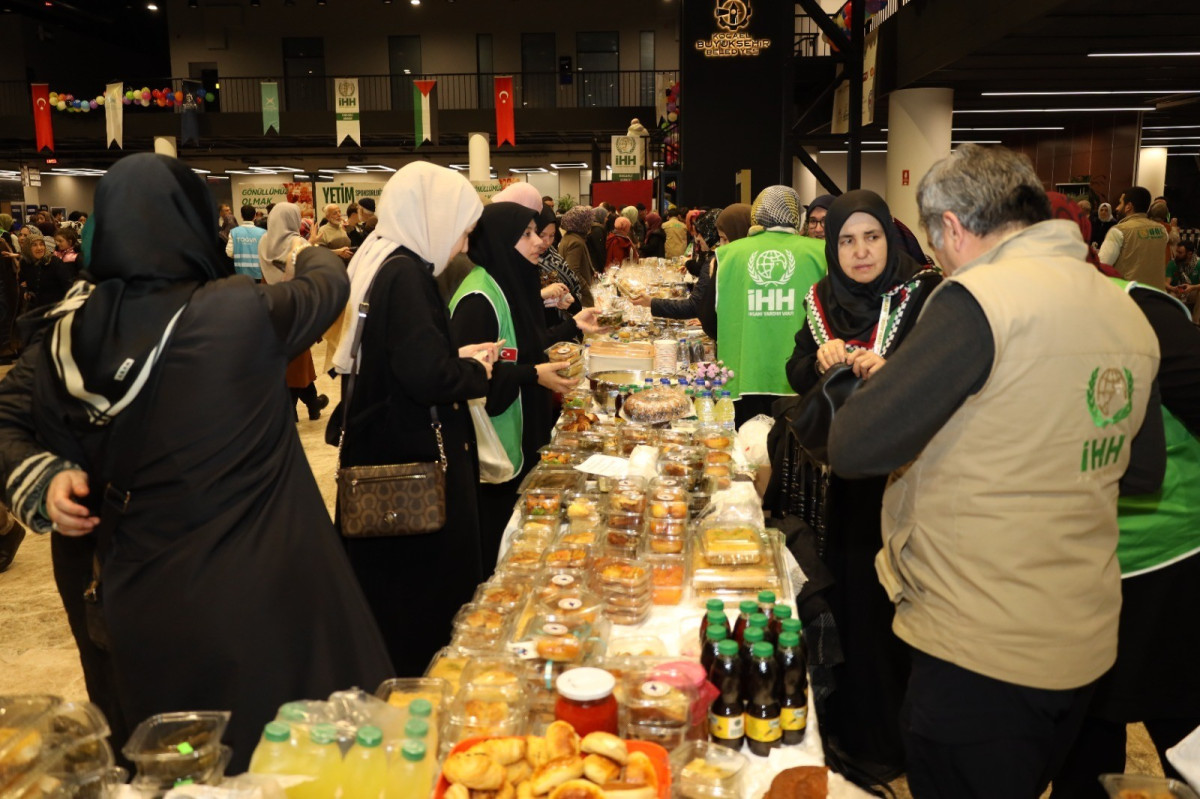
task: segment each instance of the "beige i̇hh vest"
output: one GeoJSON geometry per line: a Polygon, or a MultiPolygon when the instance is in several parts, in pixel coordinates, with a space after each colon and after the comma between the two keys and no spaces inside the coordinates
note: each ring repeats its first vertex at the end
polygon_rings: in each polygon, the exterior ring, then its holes
{"type": "Polygon", "coordinates": [[[1071,689],[1098,679],[1115,661],[1121,577],[1115,554],[1117,484],[1128,463],[1131,440],[1140,427],[1159,356],[1156,338],[1142,313],[1128,297],[1084,261],[1086,246],[1073,222],[1052,220],[1022,230],[948,279],[967,288],[985,312],[994,336],[995,359],[985,386],[962,405],[909,468],[890,484],[884,496],[882,524],[884,545],[876,560],[877,573],[896,605],[895,632],[917,649],[975,672],[1015,684],[1046,689],[1071,689]]]}
{"type": "Polygon", "coordinates": [[[1162,290],[1166,284],[1166,250],[1169,234],[1163,225],[1150,219],[1144,214],[1130,214],[1115,226],[1123,235],[1123,244],[1114,266],[1125,279],[1134,281],[1162,290]]]}

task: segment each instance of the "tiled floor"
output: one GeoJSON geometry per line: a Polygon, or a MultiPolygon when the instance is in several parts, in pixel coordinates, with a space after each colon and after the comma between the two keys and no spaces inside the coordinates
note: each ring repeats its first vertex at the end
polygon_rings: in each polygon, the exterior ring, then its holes
{"type": "MultiPolygon", "coordinates": [[[[87,698],[75,649],[53,580],[48,538],[28,535],[9,571],[0,575],[0,694],[50,693],[70,698],[87,698]]],[[[327,413],[318,421],[309,421],[301,407],[301,420],[297,425],[303,444],[327,505],[332,513],[335,486],[336,450],[323,442],[327,413]]],[[[1142,725],[1130,725],[1127,770],[1132,773],[1162,774],[1158,759],[1142,725]]],[[[336,404],[340,394],[339,385],[324,375],[318,378],[319,391],[330,396],[330,409],[336,404]]],[[[911,798],[905,780],[899,779],[892,786],[901,799],[911,798]]],[[[323,363],[324,347],[319,343],[312,351],[318,367],[323,363]]]]}

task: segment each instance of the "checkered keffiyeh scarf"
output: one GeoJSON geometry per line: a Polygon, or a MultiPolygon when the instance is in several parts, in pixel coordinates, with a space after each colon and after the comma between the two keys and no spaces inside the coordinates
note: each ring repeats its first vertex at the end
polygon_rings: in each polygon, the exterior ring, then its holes
{"type": "Polygon", "coordinates": [[[723,209],[715,208],[703,214],[694,220],[694,225],[696,233],[706,244],[710,250],[718,246],[720,233],[717,227],[717,219],[723,209]]]}
{"type": "Polygon", "coordinates": [[[776,185],[764,189],[753,202],[752,209],[752,218],[755,225],[768,229],[775,228],[788,228],[795,230],[799,229],[801,217],[801,202],[795,190],[788,186],[776,185]]]}

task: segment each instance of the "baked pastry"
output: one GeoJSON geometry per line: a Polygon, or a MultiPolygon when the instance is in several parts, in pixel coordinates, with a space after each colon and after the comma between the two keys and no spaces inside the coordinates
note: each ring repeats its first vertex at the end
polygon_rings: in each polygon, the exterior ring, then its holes
{"type": "Polygon", "coordinates": [[[506,780],[507,775],[505,769],[484,752],[469,751],[449,755],[443,766],[443,774],[450,783],[462,785],[473,790],[493,791],[499,790],[506,780]]]}
{"type": "Polygon", "coordinates": [[[501,765],[506,767],[523,760],[525,755],[526,742],[524,738],[519,736],[511,736],[489,739],[474,746],[468,751],[475,752],[482,752],[501,765]]]}
{"type": "Polygon", "coordinates": [[[583,777],[584,771],[584,760],[575,755],[553,759],[539,768],[535,769],[530,781],[533,792],[538,795],[547,793],[565,782],[583,777]]]}
{"type": "Polygon", "coordinates": [[[597,754],[589,754],[584,759],[584,776],[593,782],[599,784],[615,781],[621,776],[621,764],[607,757],[597,754]]]}
{"type": "Polygon", "coordinates": [[[443,799],[471,799],[470,790],[463,785],[459,784],[451,784],[443,794],[443,799]]]}
{"type": "Polygon", "coordinates": [[[802,766],[787,769],[781,772],[774,778],[768,791],[763,799],[826,799],[828,792],[828,771],[827,767],[811,766],[802,766]]]}
{"type": "Polygon", "coordinates": [[[547,799],[604,799],[605,793],[599,786],[590,781],[577,779],[566,782],[552,790],[547,799]]]}
{"type": "Polygon", "coordinates": [[[582,654],[582,644],[576,637],[569,635],[542,636],[536,643],[536,649],[538,656],[546,660],[558,662],[576,662],[582,654]]]}
{"type": "Polygon", "coordinates": [[[519,602],[524,594],[522,587],[510,584],[499,584],[501,585],[485,586],[480,592],[478,602],[503,606],[512,606],[519,602]]]}
{"type": "Polygon", "coordinates": [[[533,773],[533,769],[527,761],[523,759],[506,767],[507,777],[509,783],[513,785],[517,785],[529,779],[533,773]]]}
{"type": "Polygon", "coordinates": [[[608,783],[603,786],[603,796],[607,799],[657,799],[658,793],[657,788],[646,785],[637,785],[622,782],[618,783],[608,783]]]}
{"type": "MultiPolygon", "coordinates": [[[[583,753],[599,755],[609,759],[622,766],[628,762],[629,755],[626,742],[617,736],[606,732],[597,731],[590,733],[581,740],[580,749],[583,753]]],[[[595,780],[599,782],[607,782],[612,778],[604,780],[595,780]]]]}
{"type": "Polygon", "coordinates": [[[687,416],[692,412],[686,396],[679,388],[661,386],[630,395],[623,403],[623,414],[632,421],[642,423],[664,423],[687,416]]]}
{"type": "Polygon", "coordinates": [[[624,770],[624,782],[634,785],[648,785],[657,791],[658,785],[658,775],[650,758],[644,752],[631,752],[624,770]]]}
{"type": "Polygon", "coordinates": [[[526,736],[526,759],[533,768],[543,765],[549,761],[549,757],[545,738],[538,736],[526,736]]]}
{"type": "Polygon", "coordinates": [[[530,782],[526,781],[521,783],[517,786],[516,799],[534,799],[534,796],[530,782]]]}
{"type": "MultiPolygon", "coordinates": [[[[563,721],[554,721],[547,729],[545,737],[548,759],[552,761],[558,759],[577,756],[580,752],[580,740],[572,725],[563,721]]],[[[545,791],[535,791],[540,794],[545,791]]]]}
{"type": "Polygon", "coordinates": [[[509,703],[502,701],[488,701],[477,699],[465,701],[464,708],[465,715],[471,720],[473,727],[494,727],[500,725],[506,717],[509,711],[509,703]]]}

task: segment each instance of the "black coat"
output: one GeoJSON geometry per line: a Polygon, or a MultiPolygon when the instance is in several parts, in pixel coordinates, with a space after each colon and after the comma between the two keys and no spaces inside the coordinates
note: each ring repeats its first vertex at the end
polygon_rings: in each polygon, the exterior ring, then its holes
{"type": "Polygon", "coordinates": [[[342,465],[368,465],[437,460],[438,452],[429,412],[436,405],[448,462],[446,481],[447,524],[440,532],[423,535],[345,541],[351,561],[378,621],[399,676],[419,676],[437,650],[448,643],[453,615],[471,596],[483,577],[475,489],[478,479],[478,462],[467,400],[488,393],[486,370],[476,361],[459,358],[451,338],[449,312],[441,299],[431,266],[401,247],[380,267],[371,290],[371,309],[363,330],[362,358],[342,455],[342,465]]]}
{"type": "Polygon", "coordinates": [[[647,233],[644,242],[640,247],[640,251],[643,257],[652,257],[665,258],[665,248],[666,234],[660,229],[647,233]]]}
{"type": "Polygon", "coordinates": [[[606,243],[608,233],[604,225],[594,221],[585,238],[593,266],[599,271],[603,271],[607,256],[606,243]]]}
{"type": "Polygon", "coordinates": [[[24,299],[22,312],[57,303],[63,299],[76,277],[77,271],[73,264],[67,264],[53,254],[47,261],[35,264],[23,259],[20,266],[20,278],[24,286],[24,299]]]}

